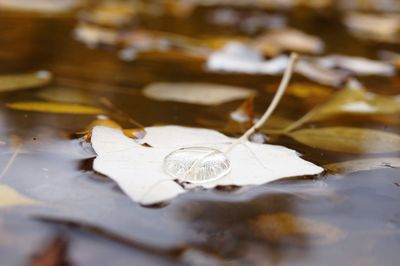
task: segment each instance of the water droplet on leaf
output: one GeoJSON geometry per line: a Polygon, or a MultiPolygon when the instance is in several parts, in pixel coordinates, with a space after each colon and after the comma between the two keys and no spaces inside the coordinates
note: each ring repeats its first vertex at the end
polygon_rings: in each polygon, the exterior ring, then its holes
{"type": "Polygon", "coordinates": [[[174,151],[165,157],[164,162],[164,170],[170,175],[180,181],[184,181],[194,183],[201,183],[216,180],[228,174],[232,168],[229,160],[223,152],[212,148],[202,147],[188,147],[186,148],[182,148],[174,151]]]}

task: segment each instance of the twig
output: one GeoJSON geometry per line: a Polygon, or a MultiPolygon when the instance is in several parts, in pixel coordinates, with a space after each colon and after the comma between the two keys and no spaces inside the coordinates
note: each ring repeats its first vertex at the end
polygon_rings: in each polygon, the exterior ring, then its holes
{"type": "MultiPolygon", "coordinates": [[[[298,55],[296,53],[292,53],[290,57],[289,63],[287,69],[286,69],[281,82],[278,89],[273,98],[271,103],[267,109],[258,122],[249,129],[239,138],[234,141],[224,152],[220,151],[225,154],[225,155],[229,153],[233,148],[242,143],[257,130],[264,125],[278,105],[288,85],[292,75],[296,63],[298,59],[298,55]]],[[[195,172],[199,163],[209,156],[213,155],[217,151],[211,151],[196,160],[192,165],[185,173],[186,177],[190,175],[195,172]]],[[[261,161],[257,158],[253,152],[249,149],[253,155],[261,165],[265,168],[261,161]]],[[[210,180],[206,180],[207,183],[210,180]]],[[[218,179],[223,176],[216,178],[218,179]]]]}
{"type": "Polygon", "coordinates": [[[282,80],[278,89],[274,96],[273,100],[263,115],[258,122],[249,129],[239,138],[231,144],[225,152],[225,154],[229,153],[236,145],[241,143],[254,133],[257,130],[265,124],[267,120],[268,120],[279,103],[288,85],[292,75],[296,63],[298,59],[298,55],[295,53],[291,53],[290,60],[288,66],[283,76],[282,80]]]}

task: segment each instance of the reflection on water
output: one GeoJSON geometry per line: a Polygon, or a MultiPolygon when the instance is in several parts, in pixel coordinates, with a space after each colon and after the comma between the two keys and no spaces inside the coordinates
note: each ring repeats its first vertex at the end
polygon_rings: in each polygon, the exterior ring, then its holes
{"type": "MultiPolygon", "coordinates": [[[[329,173],[320,178],[293,178],[254,188],[227,190],[201,191],[181,196],[169,203],[151,208],[145,208],[130,201],[113,182],[91,171],[93,151],[71,136],[83,131],[96,117],[34,113],[6,110],[3,104],[14,101],[43,99],[47,88],[3,93],[0,100],[3,107],[0,112],[0,160],[2,168],[7,165],[17,146],[21,148],[1,181],[20,193],[38,201],[37,205],[2,209],[0,221],[0,254],[3,265],[23,265],[55,239],[62,238],[67,244],[66,259],[73,265],[129,265],[133,261],[139,265],[397,265],[400,239],[400,214],[399,210],[400,190],[400,170],[391,168],[343,175],[329,173]]],[[[266,85],[276,84],[278,80],[270,77],[257,76],[250,78],[239,75],[220,75],[204,73],[198,61],[158,61],[154,59],[142,59],[129,63],[119,61],[113,50],[90,50],[71,38],[74,19],[34,18],[8,14],[0,17],[0,71],[6,73],[43,69],[53,71],[57,79],[55,85],[73,89],[72,98],[100,106],[99,99],[104,96],[116,106],[145,125],[161,123],[200,126],[198,118],[210,116],[222,120],[241,103],[235,102],[212,108],[153,101],[143,97],[138,90],[144,85],[154,81],[205,81],[251,87],[260,90],[255,110],[265,110],[265,100],[272,95],[262,90],[266,85]]],[[[342,52],[367,55],[375,48],[356,41],[343,38],[343,33],[335,28],[336,23],[323,20],[330,32],[314,27],[313,20],[302,20],[298,25],[329,39],[329,52],[342,52]]],[[[282,137],[271,140],[304,153],[305,158],[319,164],[323,164],[360,158],[353,155],[314,150],[297,143],[288,138],[282,137]]],[[[398,119],[383,125],[381,120],[365,120],[358,117],[340,117],[320,124],[362,125],[374,128],[384,127],[389,131],[398,132],[400,127],[398,119]]],[[[371,91],[390,94],[398,93],[399,78],[387,79],[363,79],[371,91]]],[[[281,103],[279,112],[295,119],[309,107],[296,104],[298,100],[289,96],[281,103]]],[[[199,33],[210,31],[193,22],[192,29],[199,33]]],[[[189,32],[189,24],[173,29],[179,32],[189,32]]],[[[293,23],[300,20],[294,14],[293,23]]]]}

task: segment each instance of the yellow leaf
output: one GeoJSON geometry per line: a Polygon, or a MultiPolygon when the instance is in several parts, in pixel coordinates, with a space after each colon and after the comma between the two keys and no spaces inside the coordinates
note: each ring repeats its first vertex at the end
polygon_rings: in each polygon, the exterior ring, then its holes
{"type": "Polygon", "coordinates": [[[49,84],[52,78],[51,74],[45,71],[39,71],[35,73],[25,74],[6,75],[0,76],[0,92],[5,92],[19,90],[27,89],[32,88],[39,87],[49,84]]]}
{"type": "Polygon", "coordinates": [[[146,133],[144,129],[142,128],[137,128],[133,129],[123,129],[123,134],[130,138],[136,139],[140,139],[144,137],[146,133]]]}
{"type": "Polygon", "coordinates": [[[361,115],[391,114],[393,114],[400,112],[400,100],[394,97],[375,94],[368,91],[363,88],[346,88],[337,93],[327,102],[311,111],[312,115],[308,121],[315,121],[339,114],[350,113],[361,115]]]}
{"type": "Polygon", "coordinates": [[[51,87],[40,91],[37,95],[42,99],[48,101],[52,101],[65,103],[84,104],[89,104],[93,102],[93,98],[90,92],[71,88],[59,87],[51,87]]]}
{"type": "Polygon", "coordinates": [[[290,94],[300,98],[308,98],[310,97],[315,98],[313,97],[321,98],[325,98],[329,97],[332,93],[332,91],[330,88],[316,85],[309,83],[296,83],[288,87],[288,94],[290,94]]]}
{"type": "Polygon", "coordinates": [[[376,130],[359,128],[345,127],[325,127],[327,128],[301,129],[287,134],[300,143],[316,148],[331,151],[361,154],[364,153],[376,153],[395,152],[400,150],[400,136],[395,134],[376,130]]]}
{"type": "Polygon", "coordinates": [[[366,115],[392,115],[400,112],[400,101],[397,97],[375,94],[368,91],[359,84],[356,80],[352,80],[348,84],[346,88],[333,95],[328,101],[321,105],[314,108],[290,126],[286,128],[287,133],[301,126],[306,123],[313,121],[318,121],[339,115],[347,114],[366,115]]]}
{"type": "Polygon", "coordinates": [[[32,200],[22,195],[10,187],[5,185],[0,185],[0,207],[10,207],[20,205],[28,205],[35,204],[35,201],[32,200]]]}
{"type": "Polygon", "coordinates": [[[7,104],[8,108],[16,110],[36,112],[54,113],[71,114],[84,114],[86,115],[107,113],[99,108],[81,105],[69,104],[60,103],[52,102],[43,102],[27,101],[25,102],[16,102],[7,104]]]}
{"type": "Polygon", "coordinates": [[[85,137],[87,141],[90,141],[91,137],[91,132],[94,127],[99,126],[103,126],[116,129],[122,130],[124,134],[128,137],[135,139],[143,138],[145,134],[145,132],[143,128],[126,129],[123,129],[121,125],[114,121],[106,118],[107,119],[97,119],[90,123],[88,127],[86,128],[84,132],[80,132],[77,134],[83,134],[87,135],[85,137]]]}

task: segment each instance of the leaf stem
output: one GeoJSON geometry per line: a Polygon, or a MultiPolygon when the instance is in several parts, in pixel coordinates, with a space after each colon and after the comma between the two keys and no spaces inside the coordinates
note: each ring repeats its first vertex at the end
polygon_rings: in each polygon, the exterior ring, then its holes
{"type": "Polygon", "coordinates": [[[239,138],[234,141],[228,148],[225,152],[226,154],[230,152],[235,146],[245,140],[266,123],[266,122],[270,117],[282,98],[283,95],[287,88],[292,75],[296,63],[298,59],[298,55],[296,53],[292,53],[290,57],[289,63],[286,69],[281,82],[278,89],[275,94],[273,99],[271,103],[267,109],[258,122],[249,129],[239,138]]]}

